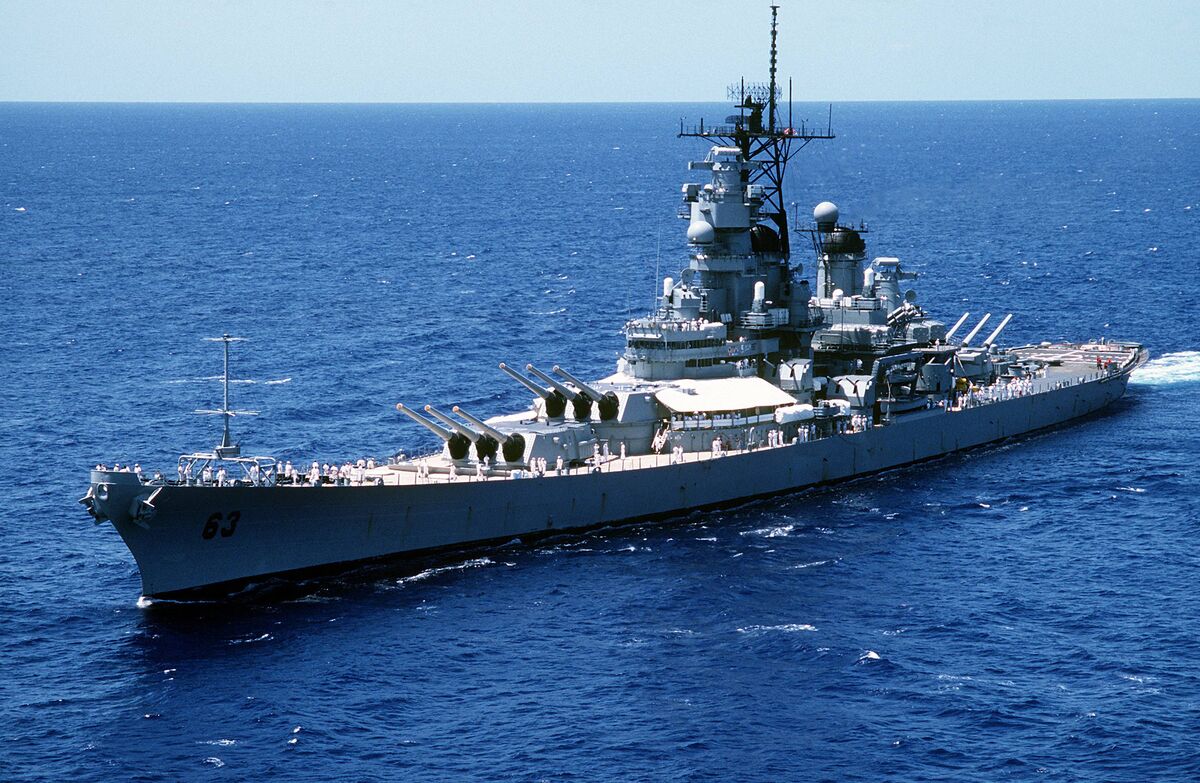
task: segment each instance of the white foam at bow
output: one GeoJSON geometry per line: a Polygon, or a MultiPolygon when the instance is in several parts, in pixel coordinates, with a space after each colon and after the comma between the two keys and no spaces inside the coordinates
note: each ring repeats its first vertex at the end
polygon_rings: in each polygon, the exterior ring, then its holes
{"type": "Polygon", "coordinates": [[[1184,351],[1165,354],[1152,360],[1134,372],[1131,378],[1132,383],[1142,385],[1164,385],[1200,381],[1200,351],[1184,351]]]}

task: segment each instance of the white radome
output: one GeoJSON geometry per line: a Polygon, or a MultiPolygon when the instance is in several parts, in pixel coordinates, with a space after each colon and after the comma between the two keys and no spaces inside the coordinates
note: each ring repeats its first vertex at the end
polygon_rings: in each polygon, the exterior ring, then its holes
{"type": "Polygon", "coordinates": [[[836,224],[839,216],[839,211],[837,207],[834,203],[827,201],[823,201],[815,207],[813,213],[814,221],[819,224],[826,223],[831,223],[836,224]]]}
{"type": "Polygon", "coordinates": [[[689,243],[696,244],[711,244],[715,237],[715,231],[712,225],[706,221],[702,220],[692,221],[687,230],[687,238],[689,243]]]}

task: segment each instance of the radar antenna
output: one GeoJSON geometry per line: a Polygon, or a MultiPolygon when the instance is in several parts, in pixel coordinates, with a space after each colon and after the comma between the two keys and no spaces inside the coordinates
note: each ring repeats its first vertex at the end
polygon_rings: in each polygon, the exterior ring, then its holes
{"type": "Polygon", "coordinates": [[[780,238],[782,254],[785,259],[790,258],[790,242],[786,207],[783,194],[783,183],[787,165],[794,155],[814,140],[833,139],[831,109],[826,128],[810,127],[805,120],[798,125],[792,120],[792,87],[789,79],[787,123],[784,127],[780,109],[781,88],[777,82],[777,21],[778,5],[771,5],[769,83],[746,83],[744,79],[728,88],[728,99],[735,101],[739,114],[726,117],[724,124],[706,125],[703,119],[696,126],[685,126],[682,121],[678,136],[682,138],[701,138],[727,146],[739,146],[745,159],[763,163],[750,174],[750,183],[762,181],[764,186],[762,214],[770,218],[780,238]]]}
{"type": "Polygon", "coordinates": [[[769,128],[774,129],[776,125],[777,91],[776,77],[777,71],[777,17],[778,5],[771,5],[772,15],[770,33],[771,42],[770,47],[769,88],[769,128]]]}
{"type": "Polygon", "coordinates": [[[215,448],[215,455],[220,458],[240,457],[240,445],[232,442],[230,430],[230,419],[236,416],[258,415],[258,411],[240,410],[234,410],[230,408],[230,343],[235,342],[246,341],[246,338],[232,336],[227,333],[220,337],[208,338],[203,339],[210,342],[220,342],[224,344],[224,368],[222,377],[223,387],[223,405],[221,409],[197,409],[194,413],[209,415],[220,415],[224,417],[223,437],[220,445],[215,448]]]}

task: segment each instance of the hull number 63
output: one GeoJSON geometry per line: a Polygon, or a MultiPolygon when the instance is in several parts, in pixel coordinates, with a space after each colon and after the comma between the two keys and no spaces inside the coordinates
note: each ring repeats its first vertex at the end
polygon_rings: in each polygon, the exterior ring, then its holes
{"type": "Polygon", "coordinates": [[[202,537],[206,540],[215,538],[219,532],[221,537],[226,538],[234,535],[240,516],[240,511],[232,511],[226,516],[219,512],[215,512],[209,516],[202,530],[202,537]]]}

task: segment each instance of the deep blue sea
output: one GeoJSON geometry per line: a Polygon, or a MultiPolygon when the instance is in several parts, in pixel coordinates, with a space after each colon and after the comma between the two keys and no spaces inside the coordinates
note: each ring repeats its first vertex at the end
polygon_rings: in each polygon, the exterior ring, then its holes
{"type": "MultiPolygon", "coordinates": [[[[835,141],[814,143],[794,158],[788,197],[803,215],[825,198],[868,227],[869,253],[902,257],[926,308],[950,323],[964,311],[1016,314],[1006,340],[1125,338],[1147,343],[1155,358],[1109,412],[1069,427],[916,467],[715,514],[367,571],[222,605],[175,606],[140,602],[136,564],[110,526],[93,526],[80,505],[90,464],[120,462],[172,471],[178,453],[215,443],[219,423],[190,412],[219,403],[219,352],[201,339],[227,331],[250,339],[234,348],[235,404],[263,412],[235,423],[246,447],[292,459],[340,460],[431,447],[429,436],[394,411],[395,402],[458,404],[485,416],[528,404],[524,392],[495,369],[497,361],[559,364],[586,378],[609,373],[622,346],[620,324],[650,307],[657,279],[684,264],[684,224],[674,217],[688,160],[705,155],[703,144],[674,138],[680,118],[723,118],[722,105],[357,106],[0,105],[0,340],[4,382],[0,389],[0,781],[697,781],[1194,781],[1200,778],[1200,295],[1200,101],[835,104],[835,141]]],[[[802,106],[796,113],[823,122],[826,106],[802,106]]]]}

